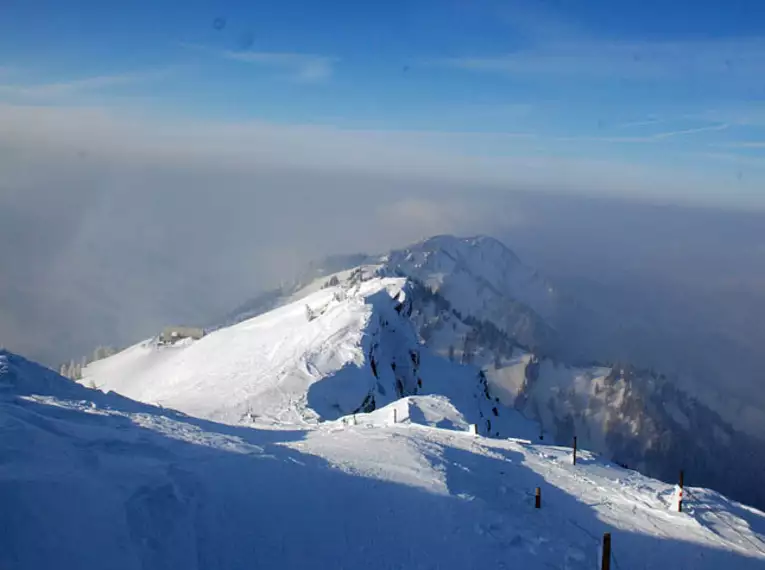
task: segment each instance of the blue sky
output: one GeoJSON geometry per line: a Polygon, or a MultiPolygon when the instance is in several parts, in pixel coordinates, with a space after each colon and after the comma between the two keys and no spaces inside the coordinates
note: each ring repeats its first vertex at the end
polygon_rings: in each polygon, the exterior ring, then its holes
{"type": "Polygon", "coordinates": [[[325,128],[330,135],[353,131],[352,147],[360,137],[396,147],[400,139],[385,136],[415,134],[421,152],[472,158],[513,169],[523,157],[534,162],[529,170],[542,170],[577,161],[576,172],[584,188],[600,175],[593,164],[631,165],[641,171],[686,182],[672,188],[678,198],[708,200],[734,205],[765,204],[758,190],[765,187],[765,5],[757,0],[625,0],[532,0],[525,1],[417,0],[379,3],[283,0],[279,2],[221,1],[180,1],[134,2],[5,0],[0,26],[0,97],[6,115],[31,106],[64,112],[68,109],[108,109],[116,118],[138,113],[155,126],[163,121],[205,122],[212,127],[246,123],[325,128]],[[703,191],[694,187],[699,179],[708,184],[703,191]]]}

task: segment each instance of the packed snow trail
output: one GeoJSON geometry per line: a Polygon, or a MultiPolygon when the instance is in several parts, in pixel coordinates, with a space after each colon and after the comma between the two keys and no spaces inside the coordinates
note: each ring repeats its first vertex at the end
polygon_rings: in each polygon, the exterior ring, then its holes
{"type": "MultiPolygon", "coordinates": [[[[302,569],[306,568],[429,569],[501,568],[592,570],[596,565],[599,536],[610,530],[618,568],[763,569],[765,556],[753,546],[765,540],[765,515],[707,490],[690,489],[700,503],[689,502],[687,513],[672,513],[666,503],[672,487],[602,462],[585,452],[576,468],[570,464],[570,450],[487,438],[416,423],[389,424],[391,407],[347,418],[314,426],[275,429],[273,425],[233,426],[198,419],[79,386],[17,356],[0,351],[0,568],[14,570],[59,567],[85,569],[302,569]],[[543,509],[533,509],[533,489],[543,487],[543,509]]],[[[421,396],[407,403],[428,423],[448,421],[456,428],[464,421],[445,397],[421,396]]]]}

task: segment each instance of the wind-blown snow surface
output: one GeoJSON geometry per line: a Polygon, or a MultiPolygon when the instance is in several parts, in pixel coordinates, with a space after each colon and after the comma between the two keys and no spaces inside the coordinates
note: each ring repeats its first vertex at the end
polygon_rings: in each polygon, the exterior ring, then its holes
{"type": "Polygon", "coordinates": [[[590,570],[597,567],[600,536],[607,531],[613,534],[614,568],[756,569],[765,565],[765,515],[707,490],[688,487],[685,513],[671,512],[673,487],[606,463],[583,451],[577,466],[571,466],[569,449],[472,436],[462,430],[467,422],[446,397],[413,396],[378,410],[312,426],[276,429],[256,424],[249,428],[218,424],[84,388],[15,355],[0,350],[0,568],[14,570],[45,568],[112,569],[248,569],[362,568],[373,569],[557,568],[590,570]],[[542,510],[533,509],[534,488],[542,487],[542,510]],[[401,423],[390,425],[393,406],[399,411],[401,423]]]}

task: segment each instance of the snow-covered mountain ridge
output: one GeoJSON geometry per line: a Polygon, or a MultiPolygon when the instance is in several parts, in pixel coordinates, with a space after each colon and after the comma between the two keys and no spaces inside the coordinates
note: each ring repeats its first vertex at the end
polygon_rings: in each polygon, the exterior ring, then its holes
{"type": "Polygon", "coordinates": [[[85,368],[81,384],[117,392],[140,401],[170,407],[195,416],[233,424],[310,425],[355,413],[370,412],[407,396],[431,394],[446,396],[471,423],[481,423],[488,433],[510,436],[518,430],[519,413],[500,413],[499,401],[490,397],[486,378],[477,367],[452,362],[422,345],[411,317],[419,287],[410,279],[384,276],[381,266],[365,266],[311,283],[293,295],[295,300],[269,312],[228,327],[219,328],[198,341],[162,346],[150,339],[85,368]]]}
{"type": "Polygon", "coordinates": [[[83,382],[110,389],[140,400],[169,406],[197,416],[233,423],[247,422],[256,419],[282,424],[313,423],[385,404],[417,390],[417,367],[408,351],[419,349],[413,330],[400,326],[397,334],[389,322],[396,316],[394,298],[406,298],[406,280],[399,278],[360,280],[346,287],[308,288],[294,301],[257,317],[217,330],[196,342],[161,348],[151,341],[146,341],[110,358],[93,363],[85,370],[83,382]],[[397,371],[391,369],[391,363],[398,363],[397,371]]]}
{"type": "Polygon", "coordinates": [[[588,570],[598,566],[602,533],[612,533],[612,568],[755,569],[765,564],[765,514],[703,489],[687,486],[684,512],[673,511],[674,488],[581,451],[576,467],[570,463],[571,449],[470,435],[464,429],[468,422],[447,396],[409,395],[375,411],[313,424],[294,425],[249,423],[245,426],[216,423],[80,386],[20,357],[0,350],[0,500],[0,567],[16,570],[54,567],[115,570],[303,568],[434,569],[504,568],[588,570]],[[536,487],[542,489],[542,509],[533,508],[536,487]]]}
{"type": "Polygon", "coordinates": [[[484,434],[495,437],[519,436],[515,410],[539,425],[532,436],[553,443],[568,445],[576,434],[580,445],[653,476],[673,481],[682,468],[698,483],[711,486],[751,504],[765,505],[765,494],[758,483],[765,474],[765,444],[735,430],[719,416],[657,374],[627,365],[585,365],[560,346],[559,325],[579,313],[583,330],[598,326],[598,320],[588,321],[590,313],[521,261],[501,243],[489,237],[462,238],[439,236],[382,256],[339,256],[311,268],[296,285],[252,300],[204,339],[187,345],[159,349],[149,341],[87,367],[82,382],[119,392],[139,400],[169,406],[191,414],[230,423],[261,422],[311,424],[381,407],[402,397],[414,395],[443,395],[484,434]]]}

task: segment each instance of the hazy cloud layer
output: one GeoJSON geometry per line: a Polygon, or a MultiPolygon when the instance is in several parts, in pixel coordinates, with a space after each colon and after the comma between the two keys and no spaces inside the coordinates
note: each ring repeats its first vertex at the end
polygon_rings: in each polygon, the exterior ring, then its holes
{"type": "MultiPolygon", "coordinates": [[[[721,190],[730,183],[730,179],[686,169],[663,167],[605,158],[601,160],[576,155],[577,142],[593,141],[598,137],[549,137],[546,141],[569,142],[571,147],[567,152],[553,153],[531,143],[545,140],[542,136],[525,133],[477,133],[422,131],[345,130],[329,126],[303,125],[277,125],[261,122],[219,123],[162,119],[93,107],[49,107],[0,104],[0,129],[10,145],[37,153],[44,149],[67,149],[125,162],[140,160],[159,165],[208,164],[247,172],[257,167],[271,166],[457,182],[579,192],[593,194],[627,195],[655,200],[724,203],[735,203],[721,190]],[[485,154],[481,149],[494,149],[485,154]]],[[[765,198],[745,181],[737,187],[740,205],[765,207],[765,198]]],[[[688,131],[665,131],[646,137],[628,137],[623,140],[653,140],[684,134],[688,131]]],[[[725,124],[702,129],[722,130],[725,124]]],[[[621,140],[604,137],[602,142],[617,142],[621,140]]]]}

